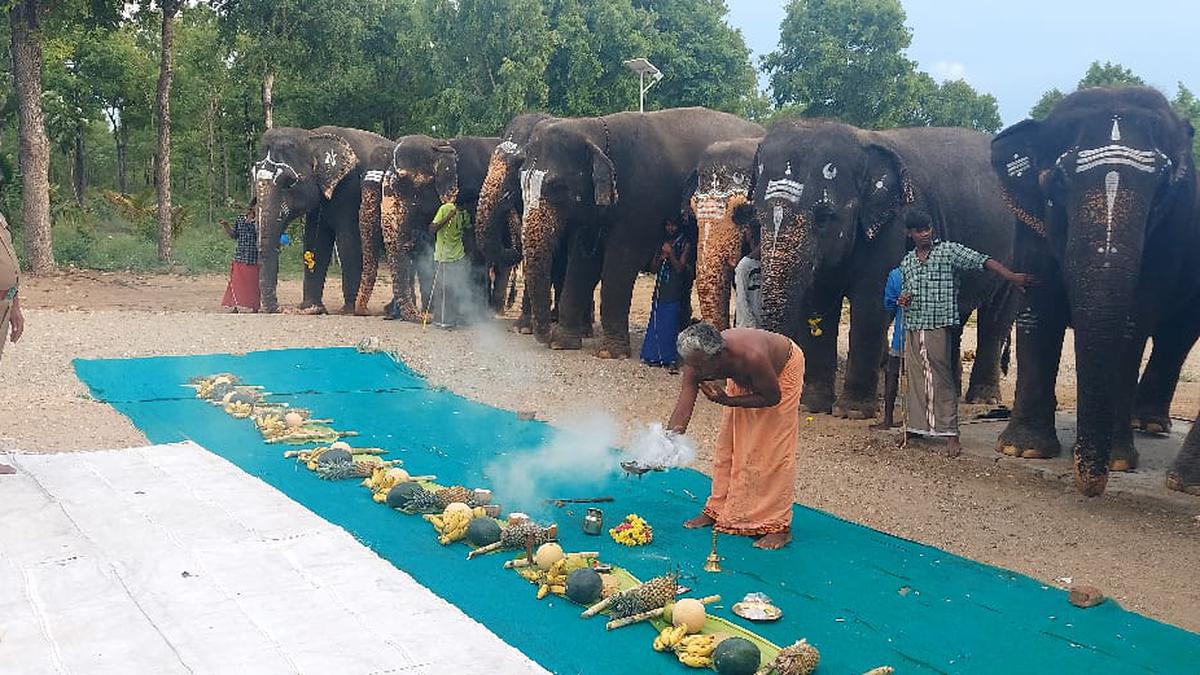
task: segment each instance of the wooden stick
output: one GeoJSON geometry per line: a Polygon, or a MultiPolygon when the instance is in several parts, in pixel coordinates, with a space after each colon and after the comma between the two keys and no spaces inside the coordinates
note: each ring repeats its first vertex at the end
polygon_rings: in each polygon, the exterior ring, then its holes
{"type": "Polygon", "coordinates": [[[493,552],[502,548],[502,544],[498,541],[488,545],[474,549],[468,553],[467,558],[469,560],[479,556],[493,552]]]}
{"type": "MultiPolygon", "coordinates": [[[[503,566],[504,569],[510,569],[528,567],[531,563],[525,558],[506,561],[503,566]]],[[[595,558],[599,557],[599,552],[589,551],[584,552],[566,553],[564,558],[581,557],[595,558]]]]}
{"type": "Polygon", "coordinates": [[[581,613],[581,618],[589,618],[603,611],[608,608],[620,593],[614,593],[614,594],[596,603],[581,613]]]}
{"type": "Polygon", "coordinates": [[[550,499],[543,500],[545,504],[553,504],[559,507],[565,504],[604,503],[615,501],[611,495],[591,498],[572,498],[550,499]]]}
{"type": "MultiPolygon", "coordinates": [[[[665,611],[665,607],[649,610],[623,618],[610,621],[606,624],[606,629],[611,630],[660,617],[665,611]]],[[[711,595],[698,600],[704,604],[709,604],[720,601],[720,595],[711,595]]]]}

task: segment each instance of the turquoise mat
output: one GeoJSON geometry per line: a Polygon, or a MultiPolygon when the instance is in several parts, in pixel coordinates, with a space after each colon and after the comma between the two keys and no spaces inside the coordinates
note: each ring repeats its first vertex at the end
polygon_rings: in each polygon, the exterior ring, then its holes
{"type": "Polygon", "coordinates": [[[726,600],[712,613],[741,623],[727,608],[748,591],[766,591],[785,612],[782,621],[754,627],[760,635],[782,646],[804,636],[822,651],[819,673],[852,674],[890,664],[900,673],[1084,673],[1192,672],[1200,658],[1200,636],[1124,610],[1111,601],[1084,611],[1067,604],[1066,594],[1027,577],[853,524],[816,510],[796,507],[794,525],[797,542],[783,552],[759,552],[746,539],[721,536],[724,572],[712,575],[701,570],[711,543],[707,532],[685,530],[677,524],[699,510],[710,481],[691,469],[646,475],[642,480],[609,475],[589,484],[549,484],[543,497],[614,495],[617,502],[603,506],[609,526],[634,511],[655,526],[656,542],[633,550],[581,532],[583,509],[505,502],[504,485],[490,485],[482,469],[498,453],[532,452],[555,433],[552,428],[429,386],[407,367],[382,354],[362,355],[351,349],[305,349],[215,356],[75,361],[76,370],[96,398],[113,404],[156,444],[192,439],[336,524],[552,672],[561,673],[684,673],[690,670],[650,648],[654,632],[644,625],[606,632],[601,619],[579,620],[579,608],[558,599],[535,600],[534,587],[500,567],[500,555],[467,561],[464,546],[440,547],[429,524],[377,505],[355,481],[328,482],[282,458],[283,446],[265,444],[249,420],[235,420],[181,386],[191,377],[229,371],[248,383],[264,385],[274,398],[308,408],[361,435],[354,444],[386,447],[412,471],[436,473],[441,483],[491,487],[506,510],[524,510],[540,520],[557,520],[566,550],[595,550],[644,579],[677,566],[698,595],[719,594],[726,600]]]}

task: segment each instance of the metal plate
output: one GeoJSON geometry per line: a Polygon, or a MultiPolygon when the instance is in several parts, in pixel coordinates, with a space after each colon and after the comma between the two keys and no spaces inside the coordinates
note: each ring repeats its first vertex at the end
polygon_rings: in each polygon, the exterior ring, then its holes
{"type": "Polygon", "coordinates": [[[782,617],[782,610],[773,605],[764,603],[754,603],[738,602],[733,604],[732,611],[737,615],[748,620],[763,622],[775,621],[782,617]]]}

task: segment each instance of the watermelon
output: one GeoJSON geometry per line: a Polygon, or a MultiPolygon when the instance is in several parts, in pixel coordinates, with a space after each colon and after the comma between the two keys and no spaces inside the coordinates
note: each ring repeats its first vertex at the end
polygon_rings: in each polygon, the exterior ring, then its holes
{"type": "Polygon", "coordinates": [[[409,481],[398,483],[388,492],[386,500],[387,505],[392,508],[405,508],[416,493],[422,490],[421,486],[414,482],[409,481]]]}
{"type": "Polygon", "coordinates": [[[760,650],[757,645],[743,638],[737,637],[729,637],[718,644],[713,654],[714,668],[721,675],[754,675],[759,669],[761,658],[760,650]]]}
{"type": "Polygon", "coordinates": [[[598,600],[601,594],[603,583],[599,574],[591,568],[583,568],[572,571],[568,576],[566,582],[566,595],[571,601],[584,605],[590,605],[598,600]]]}
{"type": "Polygon", "coordinates": [[[477,517],[472,519],[468,525],[466,536],[467,540],[473,545],[479,547],[488,545],[499,541],[501,536],[501,529],[499,524],[495,519],[488,517],[477,517]]]}

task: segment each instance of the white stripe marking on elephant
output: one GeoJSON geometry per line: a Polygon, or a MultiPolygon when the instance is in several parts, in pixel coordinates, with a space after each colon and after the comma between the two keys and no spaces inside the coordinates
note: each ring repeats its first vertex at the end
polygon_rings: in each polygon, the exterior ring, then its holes
{"type": "Polygon", "coordinates": [[[1082,150],[1078,152],[1076,173],[1081,173],[1100,166],[1128,166],[1147,173],[1152,173],[1156,170],[1155,151],[1144,151],[1117,144],[1102,147],[1088,150],[1082,150]]]}
{"type": "Polygon", "coordinates": [[[1031,158],[1024,156],[1014,155],[1014,159],[1006,164],[1007,174],[1011,177],[1022,177],[1025,172],[1031,167],[1031,158]]]}
{"type": "Polygon", "coordinates": [[[1110,135],[1110,139],[1113,141],[1117,141],[1121,140],[1121,135],[1118,121],[1120,117],[1114,116],[1113,119],[1113,123],[1110,135]]]}
{"type": "Polygon", "coordinates": [[[768,200],[776,198],[785,199],[793,203],[798,203],[804,191],[804,184],[795,181],[790,179],[776,179],[768,182],[766,193],[765,195],[768,200]]]}
{"type": "Polygon", "coordinates": [[[524,209],[523,218],[528,218],[531,212],[539,206],[543,181],[547,172],[545,170],[530,169],[521,172],[521,179],[522,195],[524,203],[524,209]]]}
{"type": "Polygon", "coordinates": [[[1097,251],[1106,255],[1116,253],[1116,249],[1112,244],[1112,221],[1113,209],[1121,175],[1116,171],[1109,171],[1105,177],[1106,203],[1107,207],[1106,224],[1106,241],[1104,246],[1097,251]]]}

